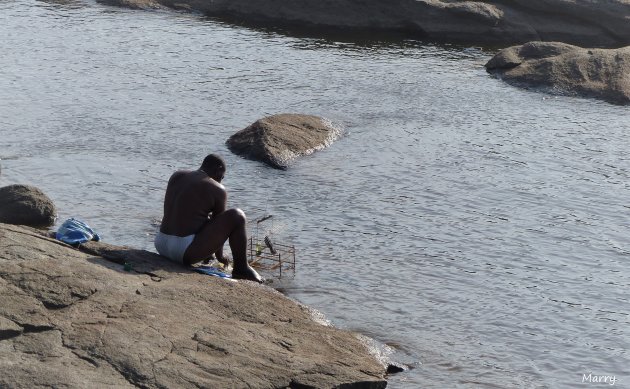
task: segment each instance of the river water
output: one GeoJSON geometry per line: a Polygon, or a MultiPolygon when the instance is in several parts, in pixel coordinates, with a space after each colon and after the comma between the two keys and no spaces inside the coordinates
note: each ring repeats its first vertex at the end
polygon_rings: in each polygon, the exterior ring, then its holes
{"type": "Polygon", "coordinates": [[[412,368],[389,379],[390,388],[572,388],[599,385],[582,382],[585,374],[616,376],[616,386],[630,387],[630,305],[628,301],[630,279],[628,109],[588,99],[557,97],[511,87],[487,75],[482,66],[493,54],[484,49],[369,37],[296,37],[286,33],[235,26],[196,15],[157,11],[137,11],[108,7],[87,1],[0,1],[0,185],[23,183],[40,187],[58,204],[60,220],[73,216],[88,222],[108,242],[152,250],[152,237],[160,218],[164,187],[173,169],[197,167],[208,152],[219,152],[229,163],[226,179],[230,206],[239,206],[254,219],[270,213],[276,241],[297,246],[297,272],[273,284],[293,298],[320,310],[334,325],[367,334],[392,350],[392,358],[412,368]],[[285,172],[231,155],[225,145],[226,138],[259,118],[281,112],[316,114],[344,124],[344,136],[329,148],[302,159],[285,172]]]}

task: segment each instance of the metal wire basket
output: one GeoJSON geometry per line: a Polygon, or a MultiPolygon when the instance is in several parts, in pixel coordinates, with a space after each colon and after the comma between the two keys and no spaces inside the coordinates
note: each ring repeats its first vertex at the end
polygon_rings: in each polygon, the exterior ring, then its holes
{"type": "Polygon", "coordinates": [[[248,255],[248,262],[254,268],[277,272],[279,279],[288,271],[295,272],[296,264],[296,251],[294,245],[283,244],[277,241],[275,234],[280,228],[273,226],[272,215],[267,215],[255,221],[256,225],[253,229],[252,234],[249,240],[248,255]]]}

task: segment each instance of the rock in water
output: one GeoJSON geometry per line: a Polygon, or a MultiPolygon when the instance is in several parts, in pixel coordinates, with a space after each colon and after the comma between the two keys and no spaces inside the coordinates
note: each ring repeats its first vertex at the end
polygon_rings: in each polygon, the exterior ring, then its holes
{"type": "Polygon", "coordinates": [[[315,151],[326,147],[341,135],[341,130],[326,119],[315,116],[296,114],[280,114],[263,118],[244,129],[231,136],[226,143],[229,149],[234,153],[249,159],[262,161],[277,169],[286,169],[297,157],[310,154],[315,151]]]}
{"type": "Polygon", "coordinates": [[[56,218],[56,211],[53,201],[40,190],[32,186],[22,185],[12,185],[0,188],[0,222],[3,223],[25,225],[36,227],[43,227],[53,225],[56,218]]]}
{"type": "Polygon", "coordinates": [[[523,45],[509,47],[499,52],[485,65],[488,72],[496,75],[505,81],[516,86],[533,87],[538,87],[553,93],[593,97],[617,104],[628,104],[630,100],[630,46],[617,49],[588,49],[557,42],[530,42],[523,45]]]}

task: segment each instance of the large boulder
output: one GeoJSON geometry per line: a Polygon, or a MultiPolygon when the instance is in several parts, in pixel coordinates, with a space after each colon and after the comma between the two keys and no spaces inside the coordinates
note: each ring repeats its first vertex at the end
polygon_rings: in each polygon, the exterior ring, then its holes
{"type": "Polygon", "coordinates": [[[438,40],[468,42],[476,44],[513,44],[536,40],[551,41],[562,41],[584,46],[617,47],[630,44],[630,0],[593,1],[589,0],[505,0],[474,1],[436,0],[246,0],[97,0],[105,4],[142,8],[167,7],[194,11],[235,20],[275,26],[282,25],[327,29],[340,28],[401,31],[412,35],[438,40]]]}
{"type": "Polygon", "coordinates": [[[35,187],[26,185],[12,185],[0,188],[0,223],[4,223],[24,225],[39,227],[45,227],[54,224],[56,217],[56,210],[54,204],[49,197],[44,194],[41,190],[35,187]]]}
{"type": "Polygon", "coordinates": [[[518,86],[539,88],[555,93],[577,95],[602,99],[615,104],[626,104],[630,102],[630,46],[619,49],[588,49],[557,42],[530,42],[523,45],[510,47],[499,52],[485,65],[487,70],[509,83],[518,86]]]}
{"type": "Polygon", "coordinates": [[[326,147],[339,137],[341,130],[330,121],[316,116],[295,114],[279,114],[260,119],[246,128],[231,136],[226,142],[229,149],[234,153],[250,159],[262,161],[277,169],[286,169],[297,157],[310,154],[315,151],[326,147]]]}
{"type": "Polygon", "coordinates": [[[356,334],[321,324],[313,320],[312,311],[266,286],[247,281],[231,281],[195,273],[156,254],[94,242],[87,243],[78,250],[25,227],[0,223],[0,388],[62,387],[67,388],[328,388],[382,388],[386,386],[384,365],[373,356],[356,334]]]}

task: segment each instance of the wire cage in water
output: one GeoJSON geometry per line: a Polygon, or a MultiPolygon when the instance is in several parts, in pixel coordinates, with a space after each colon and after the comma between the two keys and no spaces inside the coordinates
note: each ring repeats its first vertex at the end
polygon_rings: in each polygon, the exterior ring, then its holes
{"type": "Polygon", "coordinates": [[[289,271],[295,272],[296,265],[295,246],[279,243],[275,238],[274,233],[276,230],[274,227],[268,228],[264,223],[271,219],[273,215],[269,215],[257,220],[256,221],[256,226],[249,240],[248,255],[248,262],[252,267],[269,271],[274,271],[278,274],[278,278],[282,278],[283,274],[289,271]]]}

